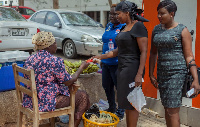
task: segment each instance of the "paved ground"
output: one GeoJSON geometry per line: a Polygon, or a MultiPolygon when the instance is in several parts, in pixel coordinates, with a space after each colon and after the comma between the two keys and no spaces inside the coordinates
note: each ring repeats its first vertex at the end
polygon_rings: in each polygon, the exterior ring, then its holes
{"type": "MultiPolygon", "coordinates": [[[[139,121],[138,122],[138,126],[136,127],[166,127],[165,121],[164,118],[159,118],[158,116],[158,118],[144,114],[145,113],[140,113],[139,121]]],[[[123,121],[119,122],[118,127],[126,127],[126,120],[124,119],[123,121]]],[[[16,123],[9,123],[4,126],[2,127],[16,127],[16,123]]],[[[27,123],[26,122],[26,126],[24,123],[23,127],[32,127],[31,122],[27,123]]],[[[181,125],[181,127],[188,127],[190,126],[181,125]]],[[[82,123],[79,127],[84,127],[82,123]]],[[[65,127],[67,127],[69,126],[65,124],[65,127]]]]}
{"type": "MultiPolygon", "coordinates": [[[[138,122],[138,126],[136,127],[166,127],[165,120],[164,118],[161,118],[148,115],[144,113],[140,113],[140,116],[138,122]]],[[[70,59],[70,61],[76,61],[82,59],[80,60],[85,60],[91,58],[87,56],[79,56],[75,59],[70,59]]],[[[27,120],[24,119],[23,121],[24,121],[23,127],[32,127],[32,123],[30,119],[28,123],[27,120]]],[[[63,55],[61,50],[58,50],[56,54],[55,55],[67,60],[63,55]]],[[[119,122],[118,127],[126,127],[126,120],[124,119],[123,121],[119,122]]],[[[16,123],[7,123],[4,127],[16,127],[16,123]]],[[[79,127],[84,127],[82,123],[79,127]]],[[[181,125],[181,127],[189,127],[187,126],[181,125]]],[[[66,124],[65,127],[68,127],[66,124]]]]}

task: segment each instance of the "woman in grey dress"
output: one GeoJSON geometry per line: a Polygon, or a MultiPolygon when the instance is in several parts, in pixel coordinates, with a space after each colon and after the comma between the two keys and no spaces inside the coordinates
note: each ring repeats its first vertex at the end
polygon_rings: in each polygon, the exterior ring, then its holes
{"type": "Polygon", "coordinates": [[[134,108],[127,99],[128,94],[135,88],[129,88],[129,84],[133,82],[135,82],[136,87],[137,86],[141,86],[142,84],[142,78],[144,75],[144,68],[146,60],[147,54],[148,36],[146,27],[145,27],[141,21],[149,21],[145,19],[144,18],[137,15],[140,10],[140,12],[142,11],[137,8],[137,5],[131,2],[127,1],[122,1],[116,6],[115,10],[118,16],[117,17],[121,24],[122,23],[126,23],[125,27],[121,29],[120,33],[116,36],[115,40],[118,48],[114,50],[109,52],[109,53],[98,56],[95,56],[95,58],[104,59],[110,58],[118,56],[118,60],[117,81],[117,88],[118,86],[117,92],[118,106],[123,109],[125,109],[126,115],[126,117],[127,127],[136,127],[139,114],[140,113],[136,110],[134,108]]]}
{"type": "MultiPolygon", "coordinates": [[[[168,127],[179,127],[180,125],[179,112],[182,101],[182,89],[185,79],[187,72],[187,66],[190,61],[193,61],[190,63],[195,64],[194,57],[192,51],[192,39],[190,34],[188,30],[185,26],[174,21],[175,11],[176,13],[177,8],[176,4],[172,1],[168,0],[160,2],[157,8],[158,13],[158,17],[160,24],[154,27],[152,34],[151,50],[149,62],[149,73],[150,79],[155,88],[159,88],[160,95],[162,104],[165,109],[165,115],[166,123],[168,127]],[[158,55],[157,68],[157,81],[153,74],[157,57],[158,55]]],[[[196,95],[200,89],[198,81],[197,71],[196,66],[191,66],[190,70],[194,79],[191,88],[195,88],[196,95]]]]}

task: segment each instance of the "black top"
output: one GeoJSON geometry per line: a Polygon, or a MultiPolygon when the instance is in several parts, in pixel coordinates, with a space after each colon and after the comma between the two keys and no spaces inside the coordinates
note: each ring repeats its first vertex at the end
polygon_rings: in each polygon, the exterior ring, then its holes
{"type": "MultiPolygon", "coordinates": [[[[121,57],[129,55],[132,56],[137,59],[140,59],[140,52],[139,47],[137,42],[136,37],[148,37],[147,29],[146,28],[143,24],[142,22],[136,22],[130,31],[124,32],[120,32],[115,39],[116,43],[118,47],[118,54],[119,58],[121,55],[121,57]]],[[[122,31],[124,28],[124,27],[120,30],[122,31]]]]}

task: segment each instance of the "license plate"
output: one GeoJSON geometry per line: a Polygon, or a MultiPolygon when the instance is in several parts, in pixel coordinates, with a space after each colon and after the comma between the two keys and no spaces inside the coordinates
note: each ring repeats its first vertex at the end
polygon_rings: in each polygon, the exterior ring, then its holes
{"type": "Polygon", "coordinates": [[[21,28],[17,29],[12,29],[12,36],[25,36],[25,29],[19,29],[21,28]]]}

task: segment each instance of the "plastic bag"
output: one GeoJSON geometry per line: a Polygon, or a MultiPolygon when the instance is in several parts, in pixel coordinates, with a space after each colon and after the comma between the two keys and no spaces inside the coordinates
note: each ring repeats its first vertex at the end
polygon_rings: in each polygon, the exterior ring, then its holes
{"type": "Polygon", "coordinates": [[[141,112],[141,108],[145,105],[146,105],[146,101],[143,93],[141,87],[136,87],[132,90],[134,91],[132,91],[128,94],[127,98],[131,105],[139,112],[141,112]]]}
{"type": "Polygon", "coordinates": [[[91,109],[88,109],[85,113],[85,118],[89,119],[93,113],[94,114],[98,117],[100,116],[100,113],[99,108],[97,104],[93,104],[90,108],[91,109]]]}
{"type": "Polygon", "coordinates": [[[69,115],[61,115],[63,116],[59,116],[61,122],[66,124],[67,123],[69,122],[69,115]]]}
{"type": "Polygon", "coordinates": [[[108,102],[102,99],[100,99],[98,103],[99,108],[100,110],[104,110],[104,111],[109,108],[109,106],[108,102]]]}

